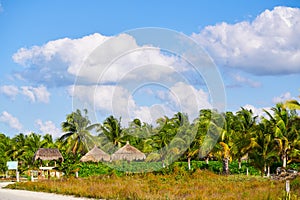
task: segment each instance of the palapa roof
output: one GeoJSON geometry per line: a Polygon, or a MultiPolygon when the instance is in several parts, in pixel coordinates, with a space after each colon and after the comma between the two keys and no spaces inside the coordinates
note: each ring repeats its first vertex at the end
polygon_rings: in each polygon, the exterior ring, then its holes
{"type": "Polygon", "coordinates": [[[116,160],[125,160],[129,161],[136,160],[144,160],[146,158],[145,154],[140,151],[136,148],[130,145],[128,141],[127,140],[127,144],[114,153],[111,157],[113,161],[116,160]]]}
{"type": "Polygon", "coordinates": [[[82,162],[86,162],[90,161],[95,162],[106,161],[110,161],[110,155],[106,153],[95,145],[93,149],[92,149],[87,153],[79,160],[82,162]]]}
{"type": "Polygon", "coordinates": [[[46,160],[63,160],[63,158],[61,154],[58,149],[54,148],[39,148],[36,152],[34,156],[34,161],[39,160],[37,159],[46,160]]]}

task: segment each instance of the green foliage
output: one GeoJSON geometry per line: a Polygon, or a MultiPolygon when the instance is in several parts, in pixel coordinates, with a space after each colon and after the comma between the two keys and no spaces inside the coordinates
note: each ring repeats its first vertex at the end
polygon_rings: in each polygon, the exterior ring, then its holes
{"type": "Polygon", "coordinates": [[[28,169],[37,168],[39,163],[33,163],[33,157],[38,148],[58,148],[63,155],[64,161],[58,164],[58,168],[68,176],[81,169],[81,176],[85,177],[97,174],[114,174],[118,176],[125,172],[129,173],[136,172],[148,172],[155,171],[162,174],[169,174],[175,172],[180,172],[184,173],[198,169],[208,170],[220,175],[225,164],[221,162],[224,158],[230,160],[229,168],[230,174],[245,174],[247,169],[250,175],[256,175],[266,167],[270,167],[273,173],[278,166],[287,164],[289,168],[299,169],[298,163],[300,154],[300,119],[297,112],[287,109],[281,103],[272,108],[273,114],[265,111],[268,117],[257,121],[252,111],[242,108],[237,113],[229,112],[221,113],[216,110],[205,109],[200,111],[198,117],[191,124],[186,114],[178,112],[172,117],[165,116],[158,119],[156,127],[136,119],[129,123],[129,128],[121,127],[121,120],[111,116],[105,119],[102,125],[98,123],[92,125],[85,109],[83,115],[79,109],[66,116],[66,120],[62,124],[62,129],[65,133],[62,137],[54,142],[50,134],[43,136],[33,133],[27,135],[20,133],[11,138],[0,133],[0,172],[4,172],[6,168],[6,162],[10,160],[19,160],[19,171],[24,172],[28,169]],[[80,157],[95,145],[111,155],[127,142],[141,151],[145,153],[147,157],[146,162],[129,162],[120,161],[104,164],[88,164],[79,162],[80,157]],[[212,160],[207,164],[203,161],[194,161],[199,157],[212,160]],[[240,168],[239,164],[243,158],[248,160],[240,168]],[[98,131],[98,136],[90,134],[92,129],[98,131]],[[186,161],[192,161],[189,169],[186,161]]]}

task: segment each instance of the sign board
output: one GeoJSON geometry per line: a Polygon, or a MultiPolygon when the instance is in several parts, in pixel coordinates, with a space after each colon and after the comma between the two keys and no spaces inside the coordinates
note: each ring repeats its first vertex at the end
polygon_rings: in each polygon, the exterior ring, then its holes
{"type": "Polygon", "coordinates": [[[18,166],[18,161],[8,161],[7,164],[8,170],[17,170],[18,166]]]}

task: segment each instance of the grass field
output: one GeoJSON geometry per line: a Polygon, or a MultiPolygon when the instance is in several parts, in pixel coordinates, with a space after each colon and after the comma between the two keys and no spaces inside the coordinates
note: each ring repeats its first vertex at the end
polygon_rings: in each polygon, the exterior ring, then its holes
{"type": "MultiPolygon", "coordinates": [[[[114,175],[106,175],[75,179],[76,178],[68,178],[57,180],[18,183],[8,186],[9,188],[30,190],[72,195],[83,197],[109,199],[284,199],[285,195],[285,182],[273,181],[257,176],[234,175],[226,176],[218,175],[205,170],[198,170],[192,173],[188,173],[181,171],[166,175],[156,175],[152,173],[142,174],[136,174],[119,177],[114,175]]],[[[300,179],[296,179],[291,182],[291,196],[293,200],[300,196],[300,179]]]]}

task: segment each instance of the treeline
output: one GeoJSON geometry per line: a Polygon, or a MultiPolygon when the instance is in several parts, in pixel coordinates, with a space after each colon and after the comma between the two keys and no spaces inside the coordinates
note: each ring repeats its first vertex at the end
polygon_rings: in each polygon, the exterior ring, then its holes
{"type": "Polygon", "coordinates": [[[127,127],[121,127],[121,120],[110,115],[101,123],[92,124],[88,117],[87,109],[83,111],[78,110],[67,115],[65,120],[61,125],[63,136],[54,140],[50,133],[43,136],[33,133],[26,135],[21,133],[11,138],[4,134],[0,134],[0,171],[6,171],[6,162],[12,160],[18,160],[21,171],[38,167],[38,163],[33,161],[33,157],[38,148],[58,148],[66,159],[59,165],[62,170],[72,170],[71,166],[79,162],[80,157],[96,145],[107,153],[111,154],[128,142],[147,155],[146,162],[160,161],[164,165],[171,164],[174,160],[187,161],[190,169],[190,160],[219,160],[223,162],[223,173],[229,173],[229,162],[237,160],[240,168],[243,159],[263,173],[269,169],[275,163],[280,163],[284,168],[289,164],[298,162],[300,154],[300,118],[295,109],[298,102],[295,104],[278,104],[272,108],[272,112],[264,111],[267,117],[256,117],[251,110],[241,108],[237,113],[229,112],[221,113],[215,110],[204,109],[199,111],[199,116],[191,122],[186,114],[178,112],[171,118],[165,116],[158,119],[155,127],[138,119],[131,121],[127,127]]]}

